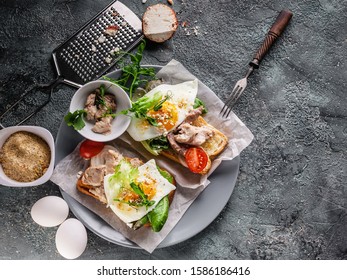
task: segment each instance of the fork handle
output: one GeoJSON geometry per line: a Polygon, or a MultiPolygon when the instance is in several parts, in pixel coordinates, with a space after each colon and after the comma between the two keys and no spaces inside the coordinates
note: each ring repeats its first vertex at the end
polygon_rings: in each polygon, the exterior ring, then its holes
{"type": "Polygon", "coordinates": [[[252,66],[257,69],[258,68],[261,61],[265,55],[270,49],[276,40],[283,32],[285,28],[288,24],[292,17],[292,12],[287,10],[282,10],[276,19],[266,36],[263,42],[263,43],[255,55],[253,59],[248,65],[252,66]]]}

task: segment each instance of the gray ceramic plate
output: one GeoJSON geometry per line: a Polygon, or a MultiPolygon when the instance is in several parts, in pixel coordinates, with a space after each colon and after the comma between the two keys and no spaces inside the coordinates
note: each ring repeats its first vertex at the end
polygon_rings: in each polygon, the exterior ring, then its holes
{"type": "MultiPolygon", "coordinates": [[[[197,198],[174,228],[158,247],[161,248],[174,245],[190,238],[197,234],[207,227],[220,213],[223,209],[228,201],[233,191],[238,174],[239,168],[240,158],[238,157],[231,161],[224,161],[214,172],[209,178],[211,183],[208,186],[197,198]],[[210,203],[214,201],[218,203],[210,203]]],[[[73,214],[90,230],[99,236],[110,242],[126,247],[135,248],[139,248],[139,246],[125,238],[125,237],[110,226],[98,216],[65,193],[61,191],[73,214]]],[[[66,156],[71,153],[79,142],[83,140],[82,136],[71,128],[66,125],[63,120],[58,132],[55,145],[56,151],[56,164],[66,156]]],[[[116,71],[107,75],[113,78],[117,78],[120,74],[120,71],[116,71]]],[[[156,67],[157,71],[160,68],[156,67]]]]}

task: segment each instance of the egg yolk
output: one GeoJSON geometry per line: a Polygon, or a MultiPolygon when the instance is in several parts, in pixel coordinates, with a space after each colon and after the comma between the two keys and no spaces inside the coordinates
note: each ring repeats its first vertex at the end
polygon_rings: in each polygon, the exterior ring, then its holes
{"type": "MultiPolygon", "coordinates": [[[[143,182],[139,183],[135,182],[140,188],[147,197],[148,200],[150,200],[155,196],[156,192],[156,188],[155,186],[156,182],[154,179],[150,178],[145,178],[147,179],[143,182]]],[[[135,202],[140,200],[141,199],[139,195],[137,194],[129,187],[129,189],[125,188],[123,190],[119,195],[119,199],[128,202],[135,202]]]]}
{"type": "Polygon", "coordinates": [[[120,200],[122,200],[126,202],[134,202],[138,200],[140,198],[139,195],[138,195],[132,191],[127,189],[124,189],[122,193],[120,195],[120,200]]]}
{"type": "Polygon", "coordinates": [[[164,130],[168,131],[174,128],[174,127],[178,120],[178,114],[176,106],[170,102],[164,102],[159,110],[155,111],[154,110],[150,110],[147,114],[149,116],[155,119],[158,125],[158,127],[164,130]]]}
{"type": "Polygon", "coordinates": [[[147,199],[150,200],[154,197],[156,193],[156,189],[155,185],[156,181],[155,180],[151,178],[152,179],[147,179],[146,181],[141,183],[140,186],[143,191],[146,196],[147,194],[147,199]]]}

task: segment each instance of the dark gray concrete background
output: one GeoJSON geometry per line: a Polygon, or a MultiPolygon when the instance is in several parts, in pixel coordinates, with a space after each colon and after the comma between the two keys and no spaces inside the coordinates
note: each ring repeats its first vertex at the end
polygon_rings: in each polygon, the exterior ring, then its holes
{"type": "MultiPolygon", "coordinates": [[[[245,94],[234,110],[255,136],[254,142],[241,154],[240,172],[234,193],[225,208],[214,222],[195,237],[171,247],[156,250],[151,255],[142,250],[129,249],[112,244],[88,231],[88,246],[81,259],[347,259],[347,140],[347,66],[347,2],[338,0],[277,1],[273,0],[173,0],[180,22],[188,21],[188,29],[180,27],[171,41],[161,45],[149,44],[142,63],[163,65],[173,58],[181,62],[224,100],[236,81],[246,73],[248,63],[280,10],[289,8],[294,14],[291,23],[266,57],[259,68],[250,78],[245,94]]],[[[35,81],[48,82],[55,77],[50,53],[107,4],[110,0],[0,0],[0,107],[1,111],[35,81]]],[[[30,216],[31,206],[45,195],[60,195],[58,188],[51,182],[42,186],[16,189],[0,186],[0,259],[62,259],[55,247],[56,228],[43,228],[34,223],[30,216]]],[[[62,84],[56,91],[51,102],[26,124],[44,126],[55,136],[75,90],[62,84]]],[[[123,1],[140,17],[148,5],[163,1],[148,0],[145,5],[139,0],[123,1]]]]}

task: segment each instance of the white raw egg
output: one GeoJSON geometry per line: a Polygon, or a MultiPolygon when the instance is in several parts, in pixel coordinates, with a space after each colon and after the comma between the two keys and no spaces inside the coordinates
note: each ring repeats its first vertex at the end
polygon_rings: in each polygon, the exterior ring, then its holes
{"type": "Polygon", "coordinates": [[[85,251],[87,244],[87,232],[83,224],[78,220],[74,218],[69,218],[60,225],[57,231],[55,240],[56,242],[56,247],[58,251],[64,258],[69,259],[74,259],[78,257],[85,251]]]}
{"type": "Polygon", "coordinates": [[[161,109],[156,111],[150,110],[146,115],[154,119],[155,119],[158,125],[154,126],[149,123],[147,119],[143,118],[132,117],[132,119],[127,131],[135,141],[142,141],[154,138],[165,134],[171,131],[184,121],[188,113],[193,107],[198,89],[198,80],[193,80],[174,85],[162,84],[156,87],[143,96],[151,97],[160,92],[163,98],[168,97],[167,101],[164,102],[161,109]]]}
{"type": "Polygon", "coordinates": [[[31,216],[34,221],[38,224],[45,227],[52,227],[56,226],[60,224],[67,218],[69,213],[69,209],[68,205],[65,200],[57,196],[47,196],[40,199],[32,206],[31,212],[31,216]]]}

